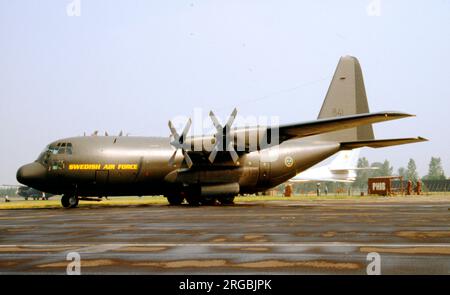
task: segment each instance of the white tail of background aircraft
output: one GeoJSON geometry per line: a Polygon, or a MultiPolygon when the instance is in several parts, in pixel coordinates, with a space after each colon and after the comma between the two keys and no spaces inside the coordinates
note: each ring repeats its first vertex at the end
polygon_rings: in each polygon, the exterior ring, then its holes
{"type": "MultiPolygon", "coordinates": [[[[355,181],[356,177],[356,170],[361,169],[357,167],[358,158],[359,158],[360,149],[355,149],[351,150],[346,150],[338,152],[336,157],[327,165],[322,166],[318,167],[313,167],[302,172],[298,174],[289,181],[291,182],[298,182],[321,181],[343,182],[348,183],[355,181]]],[[[366,169],[368,168],[361,168],[366,169]]]]}

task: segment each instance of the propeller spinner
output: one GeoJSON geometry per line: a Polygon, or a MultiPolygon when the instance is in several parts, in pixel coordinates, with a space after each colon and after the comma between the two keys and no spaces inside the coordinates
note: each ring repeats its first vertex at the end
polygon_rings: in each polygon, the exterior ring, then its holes
{"type": "Polygon", "coordinates": [[[171,131],[171,135],[173,139],[170,143],[175,149],[174,153],[173,153],[168,162],[169,166],[173,166],[175,162],[176,155],[179,149],[181,149],[183,155],[187,165],[190,168],[193,164],[193,163],[186,150],[186,148],[190,148],[190,146],[185,144],[185,141],[190,128],[192,122],[191,119],[189,119],[181,135],[178,134],[176,130],[171,121],[170,120],[168,124],[171,131]]]}

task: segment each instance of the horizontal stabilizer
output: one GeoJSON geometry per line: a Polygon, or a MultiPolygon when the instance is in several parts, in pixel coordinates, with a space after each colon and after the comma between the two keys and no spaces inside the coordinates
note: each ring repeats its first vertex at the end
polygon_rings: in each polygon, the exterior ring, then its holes
{"type": "Polygon", "coordinates": [[[331,169],[329,170],[333,173],[339,174],[340,173],[347,173],[351,171],[364,170],[376,170],[380,168],[378,167],[348,167],[350,168],[335,169],[331,169]]]}
{"type": "Polygon", "coordinates": [[[353,180],[343,179],[327,178],[309,179],[297,179],[293,178],[289,180],[289,182],[294,183],[298,183],[317,182],[332,182],[347,183],[351,183],[355,181],[353,180]]]}
{"type": "Polygon", "coordinates": [[[392,139],[372,140],[360,141],[342,142],[341,145],[341,149],[343,150],[347,150],[364,147],[379,148],[398,145],[413,143],[428,141],[428,140],[422,137],[417,137],[415,138],[406,138],[392,139]]]}
{"type": "Polygon", "coordinates": [[[320,134],[369,124],[386,121],[404,118],[414,116],[409,114],[391,111],[385,111],[387,112],[368,113],[320,119],[314,121],[285,125],[279,127],[279,133],[281,141],[293,138],[298,138],[320,134]]]}

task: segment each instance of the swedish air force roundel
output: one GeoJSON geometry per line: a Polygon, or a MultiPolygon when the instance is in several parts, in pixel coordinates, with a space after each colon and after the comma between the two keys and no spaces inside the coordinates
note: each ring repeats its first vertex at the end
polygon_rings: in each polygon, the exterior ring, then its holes
{"type": "Polygon", "coordinates": [[[293,166],[294,162],[293,158],[290,156],[286,156],[284,160],[285,166],[289,168],[293,166]]]}

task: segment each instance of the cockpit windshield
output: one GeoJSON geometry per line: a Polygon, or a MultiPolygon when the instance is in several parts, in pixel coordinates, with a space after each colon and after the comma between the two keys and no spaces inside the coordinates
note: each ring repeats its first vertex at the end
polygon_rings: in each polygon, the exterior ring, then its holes
{"type": "Polygon", "coordinates": [[[67,154],[71,155],[73,150],[72,143],[62,142],[58,142],[60,143],[56,143],[48,145],[45,148],[41,153],[36,161],[46,165],[48,164],[48,160],[51,155],[62,154],[67,154]]]}

